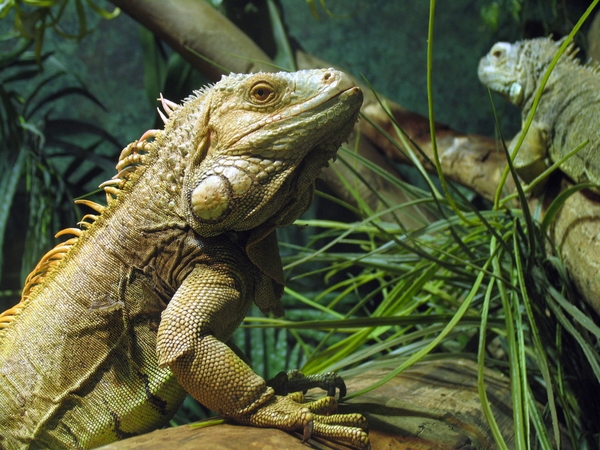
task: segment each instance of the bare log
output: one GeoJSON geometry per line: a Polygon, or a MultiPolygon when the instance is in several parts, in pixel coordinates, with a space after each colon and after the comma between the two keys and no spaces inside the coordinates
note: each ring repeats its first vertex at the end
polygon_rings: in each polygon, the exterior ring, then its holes
{"type": "Polygon", "coordinates": [[[214,65],[194,54],[190,49],[234,73],[245,73],[274,70],[269,57],[242,31],[205,1],[191,0],[158,1],[148,0],[111,0],[111,2],[162,39],[196,68],[200,72],[213,81],[218,80],[224,72],[214,65]]]}
{"type": "MultiPolygon", "coordinates": [[[[551,238],[558,250],[576,288],[588,304],[593,307],[596,312],[600,314],[600,205],[597,197],[592,197],[580,192],[568,198],[559,212],[553,223],[551,238]]],[[[568,187],[568,183],[564,182],[563,186],[568,187]]]]}
{"type": "MultiPolygon", "coordinates": [[[[485,198],[492,200],[506,164],[505,154],[494,139],[478,135],[466,135],[441,124],[436,124],[435,131],[437,149],[443,174],[450,180],[469,188],[485,198]]],[[[414,147],[413,150],[429,172],[437,174],[435,166],[431,163],[434,159],[434,155],[428,119],[418,114],[404,109],[393,103],[388,102],[392,115],[401,128],[426,155],[426,160],[414,147]]],[[[367,121],[362,121],[360,131],[393,160],[405,163],[410,163],[405,154],[367,121]]],[[[400,143],[390,119],[378,103],[363,108],[362,112],[390,135],[396,138],[396,145],[400,143]]],[[[510,176],[505,186],[508,192],[514,191],[514,180],[510,176]]]]}

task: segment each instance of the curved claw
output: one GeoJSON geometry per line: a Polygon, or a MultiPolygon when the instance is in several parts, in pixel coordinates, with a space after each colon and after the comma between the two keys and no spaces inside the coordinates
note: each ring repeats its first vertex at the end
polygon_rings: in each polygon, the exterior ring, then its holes
{"type": "Polygon", "coordinates": [[[328,396],[335,397],[336,390],[339,390],[339,400],[346,396],[347,392],[346,386],[341,376],[334,372],[327,372],[321,374],[308,376],[307,378],[313,383],[315,387],[320,387],[323,389],[327,390],[328,396]]]}
{"type": "Polygon", "coordinates": [[[303,431],[303,437],[302,442],[306,442],[309,438],[310,439],[313,433],[314,427],[314,422],[315,421],[311,420],[305,424],[303,431]]]}
{"type": "Polygon", "coordinates": [[[330,385],[329,389],[328,390],[328,395],[334,396],[335,394],[336,386],[339,390],[339,399],[341,399],[346,396],[347,392],[346,386],[345,383],[342,378],[336,375],[335,384],[336,385],[330,385]],[[329,394],[332,390],[334,394],[329,394]]]}

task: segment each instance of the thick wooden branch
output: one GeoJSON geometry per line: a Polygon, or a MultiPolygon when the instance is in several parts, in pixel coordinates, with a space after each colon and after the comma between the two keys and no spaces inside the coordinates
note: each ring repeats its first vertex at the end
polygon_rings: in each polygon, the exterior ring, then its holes
{"type": "Polygon", "coordinates": [[[236,26],[206,2],[197,0],[176,0],[170,1],[142,0],[111,0],[111,2],[162,39],[204,75],[214,81],[218,80],[224,72],[214,65],[192,53],[189,48],[234,73],[246,73],[262,71],[274,71],[273,67],[269,65],[270,59],[255,43],[236,26]]]}
{"type": "MultiPolygon", "coordinates": [[[[453,130],[443,124],[436,124],[435,132],[437,149],[442,171],[448,179],[469,188],[489,200],[493,199],[506,163],[504,152],[498,146],[494,139],[478,135],[467,135],[453,130]]],[[[411,138],[428,158],[424,159],[418,151],[413,150],[429,172],[437,174],[435,166],[431,163],[434,159],[434,155],[428,119],[416,113],[407,110],[393,103],[388,103],[393,117],[407,136],[411,138]]],[[[394,144],[367,121],[361,122],[361,132],[391,159],[406,164],[410,163],[405,154],[395,145],[401,142],[397,135],[392,122],[381,106],[378,104],[365,107],[361,112],[395,139],[394,144]]],[[[506,185],[507,191],[514,191],[514,180],[510,176],[506,185]]]]}
{"type": "MultiPolygon", "coordinates": [[[[573,195],[567,199],[553,223],[551,238],[559,252],[575,286],[586,302],[592,306],[596,312],[600,314],[600,205],[597,197],[591,197],[581,192],[573,195]]],[[[567,182],[563,182],[564,187],[570,186],[567,182]]]]}

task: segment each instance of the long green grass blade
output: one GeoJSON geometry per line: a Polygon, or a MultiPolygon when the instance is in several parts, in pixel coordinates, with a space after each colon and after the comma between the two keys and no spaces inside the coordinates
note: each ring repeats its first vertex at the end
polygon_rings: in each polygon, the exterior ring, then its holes
{"type": "MultiPolygon", "coordinates": [[[[487,287],[484,301],[481,313],[481,318],[477,358],[478,364],[478,378],[477,380],[478,390],[483,412],[491,431],[495,441],[500,450],[508,450],[507,445],[502,435],[496,420],[493,414],[486,390],[484,373],[485,368],[486,337],[489,312],[492,292],[494,288],[494,281],[490,280],[487,287]]],[[[491,251],[495,251],[494,245],[491,251]]]]}
{"type": "MultiPolygon", "coordinates": [[[[484,272],[480,272],[477,277],[469,293],[456,313],[439,335],[421,350],[416,353],[383,378],[369,387],[348,396],[347,398],[352,398],[361,395],[374,389],[384,384],[412,365],[433,350],[450,332],[460,321],[468,309],[473,299],[478,292],[485,275],[484,272]]],[[[491,257],[484,266],[485,270],[493,262],[491,257]]]]}
{"type": "Polygon", "coordinates": [[[273,37],[276,47],[276,54],[273,59],[276,64],[285,68],[285,70],[292,71],[297,70],[294,55],[292,50],[283,24],[280,17],[279,12],[275,3],[273,0],[267,0],[267,4],[271,26],[273,31],[273,37]]]}

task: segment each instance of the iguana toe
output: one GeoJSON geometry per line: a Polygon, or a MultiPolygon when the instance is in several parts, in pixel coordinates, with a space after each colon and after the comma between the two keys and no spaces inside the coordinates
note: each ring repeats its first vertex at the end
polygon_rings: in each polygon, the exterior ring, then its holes
{"type": "MultiPolygon", "coordinates": [[[[335,441],[344,442],[363,450],[370,449],[370,443],[367,432],[360,427],[348,426],[336,424],[330,424],[314,420],[313,435],[323,437],[335,441]]],[[[335,416],[324,416],[325,419],[340,416],[339,414],[335,416]]]]}

